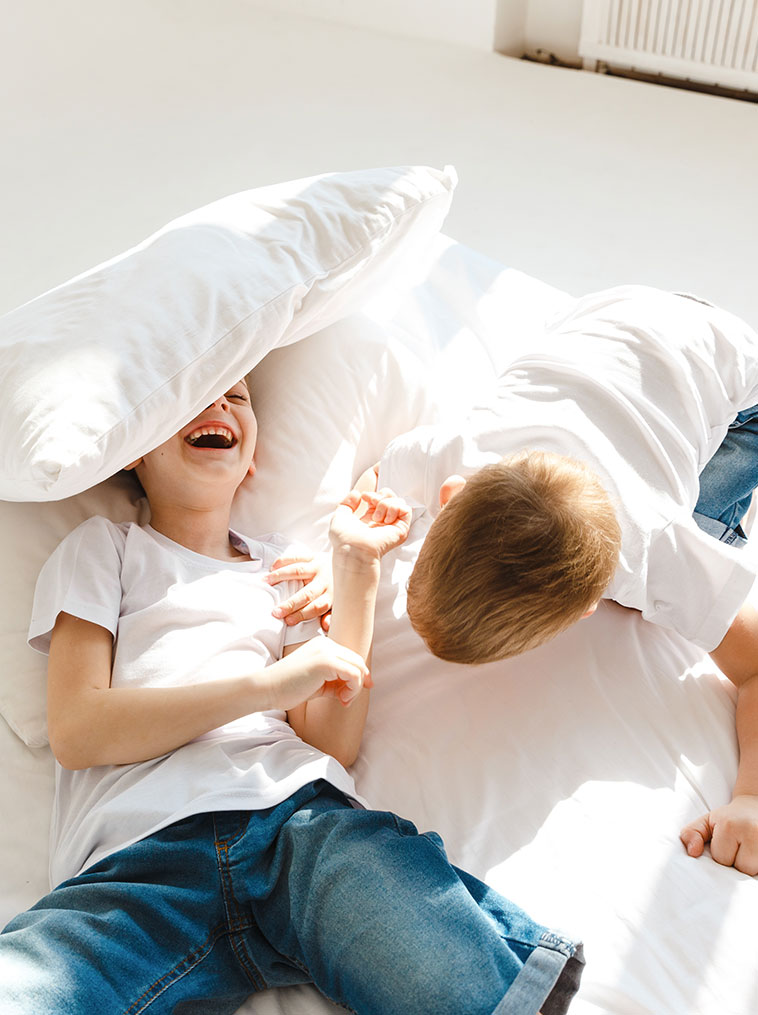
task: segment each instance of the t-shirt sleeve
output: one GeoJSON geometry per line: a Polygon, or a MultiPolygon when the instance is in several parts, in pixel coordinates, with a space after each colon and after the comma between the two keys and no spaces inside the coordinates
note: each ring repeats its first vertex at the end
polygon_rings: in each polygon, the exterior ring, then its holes
{"type": "Polygon", "coordinates": [[[712,651],[720,643],[751,590],[756,577],[756,562],[751,547],[739,549],[724,544],[701,530],[691,518],[685,517],[670,523],[652,539],[649,552],[646,591],[647,606],[642,612],[645,619],[676,631],[688,640],[707,651],[712,651]]]}
{"type": "Polygon", "coordinates": [[[509,451],[508,421],[501,416],[498,404],[474,406],[465,418],[452,423],[436,424],[420,427],[393,440],[387,447],[380,461],[378,485],[390,487],[414,508],[421,507],[435,517],[439,511],[439,491],[446,479],[457,474],[469,477],[483,467],[499,460],[509,451]]]}
{"type": "Polygon", "coordinates": [[[121,602],[121,555],[123,547],[123,533],[120,527],[100,516],[87,520],[70,533],[59,545],[43,566],[37,581],[28,636],[28,642],[32,648],[45,654],[49,652],[51,635],[59,613],[64,612],[106,628],[116,638],[121,602]]]}
{"type": "MultiPolygon", "coordinates": [[[[323,636],[324,632],[318,619],[301,622],[295,625],[285,625],[284,645],[299,644],[310,640],[315,637],[323,636]]],[[[297,586],[297,583],[292,583],[294,592],[297,586]]]]}
{"type": "MultiPolygon", "coordinates": [[[[379,489],[387,487],[406,501],[413,510],[414,519],[425,508],[430,506],[427,501],[431,484],[429,476],[431,451],[435,435],[435,427],[427,424],[396,438],[388,444],[380,460],[377,485],[379,489]]],[[[437,504],[436,500],[431,506],[433,511],[437,504]]]]}

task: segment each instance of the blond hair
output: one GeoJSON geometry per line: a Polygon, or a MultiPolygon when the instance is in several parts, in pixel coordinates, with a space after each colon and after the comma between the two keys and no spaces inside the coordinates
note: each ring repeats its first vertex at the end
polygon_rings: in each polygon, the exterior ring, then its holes
{"type": "Polygon", "coordinates": [[[412,623],[435,656],[454,662],[481,663],[516,655],[544,643],[587,613],[600,600],[615,572],[620,550],[621,533],[611,501],[597,476],[581,462],[545,451],[524,451],[486,467],[474,474],[438,515],[428,533],[408,584],[407,610],[412,623]]]}

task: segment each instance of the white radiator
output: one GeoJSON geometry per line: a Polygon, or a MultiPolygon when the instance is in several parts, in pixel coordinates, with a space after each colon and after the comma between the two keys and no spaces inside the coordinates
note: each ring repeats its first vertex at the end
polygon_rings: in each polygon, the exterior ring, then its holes
{"type": "Polygon", "coordinates": [[[613,67],[626,68],[643,73],[688,80],[723,88],[758,92],[758,0],[583,0],[583,15],[579,52],[585,67],[593,70],[599,60],[613,67]]]}

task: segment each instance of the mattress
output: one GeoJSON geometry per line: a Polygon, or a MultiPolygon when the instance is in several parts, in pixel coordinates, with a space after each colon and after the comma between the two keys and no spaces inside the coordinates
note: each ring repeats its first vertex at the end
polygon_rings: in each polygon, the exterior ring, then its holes
{"type": "MultiPolygon", "coordinates": [[[[519,658],[472,668],[433,659],[410,625],[405,610],[405,585],[431,520],[422,512],[404,545],[385,559],[377,608],[372,672],[375,685],[361,755],[353,768],[358,790],[374,807],[391,809],[442,836],[452,862],[467,869],[528,910],[534,918],[585,942],[587,966],[572,1015],[745,1015],[758,1010],[758,973],[754,944],[758,894],[757,880],[703,858],[689,859],[677,836],[683,823],[728,800],[737,765],[734,689],[700,649],[611,602],[549,643],[519,658]]],[[[260,470],[286,468],[316,474],[312,499],[256,503],[263,532],[275,516],[278,528],[317,547],[324,541],[324,518],[338,486],[377,460],[388,440],[409,426],[454,417],[490,390],[499,372],[531,342],[548,317],[573,297],[442,236],[424,278],[389,299],[369,300],[358,315],[267,356],[250,376],[260,427],[260,470]],[[302,412],[285,411],[275,393],[285,377],[295,390],[302,382],[302,412]],[[329,412],[348,412],[345,404],[330,407],[329,383],[351,394],[352,430],[329,412]],[[321,418],[323,424],[319,456],[291,436],[321,418]]],[[[0,755],[6,775],[0,782],[0,925],[47,891],[48,828],[54,780],[50,748],[28,746],[0,720],[0,755]]],[[[22,622],[36,579],[36,565],[82,516],[120,504],[107,483],[94,493],[47,505],[4,504],[4,604],[14,617],[0,639],[0,678],[29,663],[22,622]],[[21,568],[16,545],[21,524],[33,545],[32,564],[21,568]]],[[[261,1015],[315,1015],[339,1010],[309,986],[267,992],[248,1001],[240,1011],[261,1015]]]]}

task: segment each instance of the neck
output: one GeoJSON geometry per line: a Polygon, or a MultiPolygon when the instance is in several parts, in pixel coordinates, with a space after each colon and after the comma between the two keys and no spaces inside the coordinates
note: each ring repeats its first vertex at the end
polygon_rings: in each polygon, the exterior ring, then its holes
{"type": "Polygon", "coordinates": [[[157,531],[183,546],[202,555],[222,560],[239,558],[241,554],[232,547],[229,541],[230,506],[207,508],[180,508],[160,504],[151,506],[151,526],[157,531]]]}

